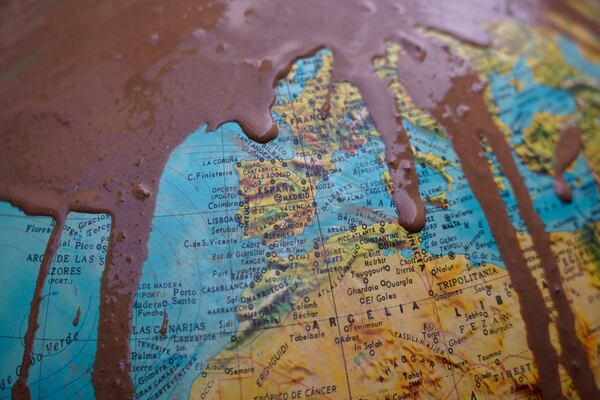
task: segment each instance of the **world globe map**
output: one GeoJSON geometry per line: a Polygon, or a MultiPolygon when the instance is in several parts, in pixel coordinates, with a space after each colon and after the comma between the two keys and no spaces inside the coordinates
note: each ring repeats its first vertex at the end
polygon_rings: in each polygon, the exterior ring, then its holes
{"type": "MultiPolygon", "coordinates": [[[[402,47],[390,41],[385,55],[373,62],[378,75],[390,79],[402,124],[412,143],[422,198],[426,201],[427,224],[420,233],[408,233],[397,222],[397,211],[391,196],[391,179],[384,158],[384,145],[358,89],[341,81],[328,93],[334,57],[328,48],[296,61],[288,76],[278,84],[272,112],[280,133],[272,142],[259,145],[246,137],[237,123],[227,123],[212,132],[202,125],[172,152],[161,178],[145,264],[132,312],[131,371],[136,399],[306,399],[539,398],[538,373],[526,336],[518,299],[485,216],[464,175],[444,129],[424,111],[416,108],[395,74],[402,47]],[[331,104],[327,120],[320,115],[327,97],[331,104]]],[[[513,155],[548,235],[575,318],[577,335],[585,347],[596,381],[600,385],[600,80],[600,56],[573,39],[539,27],[507,22],[485,27],[494,42],[490,48],[471,46],[436,32],[486,80],[486,104],[511,145],[513,155]],[[563,127],[575,125],[582,131],[583,150],[564,174],[572,193],[572,202],[561,202],[553,187],[555,147],[563,127]]],[[[97,349],[98,306],[111,223],[110,215],[70,212],[61,235],[60,245],[45,282],[29,377],[32,399],[94,398],[91,376],[97,349]]],[[[19,376],[30,304],[43,255],[54,225],[52,218],[28,216],[8,203],[0,203],[0,399],[11,398],[11,388],[19,376]]],[[[553,322],[556,315],[540,265],[511,187],[485,142],[479,155],[486,158],[553,322]]],[[[578,398],[566,371],[560,367],[561,387],[566,398],[578,398]]],[[[551,324],[552,343],[559,349],[556,328],[551,324]]],[[[581,34],[580,41],[600,45],[593,37],[581,34]]]]}

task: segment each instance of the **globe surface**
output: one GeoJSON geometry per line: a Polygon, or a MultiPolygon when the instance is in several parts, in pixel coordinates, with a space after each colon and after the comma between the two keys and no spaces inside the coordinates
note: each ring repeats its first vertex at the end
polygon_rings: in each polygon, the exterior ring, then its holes
{"type": "MultiPolygon", "coordinates": [[[[249,140],[236,123],[227,123],[212,132],[202,125],[173,151],[161,178],[146,260],[132,313],[131,369],[136,399],[176,398],[211,399],[379,398],[384,399],[455,398],[539,398],[538,371],[527,341],[518,299],[488,223],[444,131],[427,113],[414,105],[397,78],[394,66],[403,49],[390,42],[385,55],[373,63],[379,75],[390,79],[402,123],[413,147],[421,196],[426,202],[427,222],[421,233],[407,233],[397,222],[383,144],[358,89],[347,83],[335,83],[327,120],[320,117],[335,60],[329,49],[296,61],[288,76],[279,83],[272,113],[280,132],[276,139],[264,145],[249,140]]],[[[484,90],[487,106],[510,143],[513,156],[547,232],[562,275],[562,283],[576,319],[576,329],[600,386],[600,198],[600,54],[588,50],[595,39],[582,34],[579,42],[543,28],[508,22],[486,27],[494,43],[489,49],[471,46],[439,34],[457,52],[467,59],[488,83],[484,90]],[[582,151],[564,174],[573,196],[570,202],[560,201],[553,187],[554,153],[561,131],[569,125],[581,129],[582,151]]],[[[92,398],[91,370],[95,359],[100,288],[111,224],[110,216],[70,212],[44,290],[29,379],[32,397],[47,399],[92,398]]],[[[24,334],[40,263],[54,224],[51,218],[29,216],[4,202],[0,206],[0,398],[9,398],[22,361],[24,334]]],[[[538,258],[507,178],[484,141],[479,155],[486,158],[553,322],[556,316],[538,258]]],[[[560,368],[561,387],[567,398],[577,398],[568,375],[560,368]]],[[[552,343],[558,348],[557,329],[551,324],[552,343]]]]}

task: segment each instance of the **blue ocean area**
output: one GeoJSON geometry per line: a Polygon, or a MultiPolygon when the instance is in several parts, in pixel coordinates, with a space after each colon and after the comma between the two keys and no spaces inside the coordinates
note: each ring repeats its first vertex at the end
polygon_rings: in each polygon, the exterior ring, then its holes
{"type": "Polygon", "coordinates": [[[562,35],[558,40],[559,47],[565,58],[565,61],[574,67],[580,70],[580,71],[594,80],[600,83],[600,65],[592,62],[585,57],[577,43],[570,39],[562,35]]]}
{"type": "MultiPolygon", "coordinates": [[[[452,253],[467,254],[474,263],[492,262],[502,265],[499,254],[480,206],[467,183],[459,165],[458,161],[447,140],[423,131],[405,119],[404,124],[413,146],[423,153],[431,153],[444,158],[453,165],[446,168],[453,181],[450,185],[440,172],[420,163],[415,164],[420,183],[419,189],[423,200],[445,193],[450,206],[445,208],[425,202],[429,220],[420,235],[424,238],[421,247],[429,253],[436,255],[452,253]]],[[[387,166],[381,162],[384,149],[383,141],[378,137],[370,137],[366,143],[358,150],[356,155],[334,155],[334,159],[342,159],[336,165],[338,172],[332,174],[318,188],[316,196],[318,219],[304,229],[303,236],[313,237],[322,233],[325,241],[339,230],[346,231],[357,225],[365,224],[369,225],[377,221],[394,221],[397,217],[397,211],[382,179],[383,174],[387,171],[387,166]],[[342,194],[338,196],[339,188],[343,188],[342,194]],[[362,170],[357,166],[366,166],[362,170]],[[364,170],[369,172],[354,173],[364,170]]],[[[410,257],[412,250],[407,248],[400,251],[403,257],[410,257]]]]}
{"type": "Polygon", "coordinates": [[[255,158],[243,149],[245,136],[238,124],[228,123],[209,133],[202,126],[173,151],[161,178],[156,210],[148,245],[150,252],[145,263],[134,310],[134,331],[131,338],[132,362],[132,375],[138,394],[150,395],[160,389],[164,383],[145,379],[149,375],[167,365],[184,372],[180,380],[166,391],[169,396],[186,397],[193,381],[201,371],[206,361],[217,354],[231,339],[238,326],[235,307],[240,303],[239,295],[256,276],[238,274],[244,267],[240,262],[239,252],[262,245],[258,238],[244,239],[242,230],[235,218],[239,203],[239,177],[235,171],[235,165],[241,161],[255,158]],[[198,335],[200,340],[178,345],[177,336],[198,335]],[[164,336],[159,333],[166,311],[169,329],[164,336]],[[211,313],[218,307],[228,308],[227,312],[211,313]],[[157,358],[144,358],[147,353],[155,354],[157,358]],[[214,230],[224,229],[223,233],[214,230]]]}
{"type": "Polygon", "coordinates": [[[408,120],[404,120],[404,125],[413,147],[421,153],[431,153],[447,161],[446,173],[450,176],[452,183],[448,182],[442,174],[418,163],[416,167],[420,180],[420,191],[422,199],[428,199],[431,188],[446,192],[447,207],[442,207],[426,202],[427,223],[420,234],[423,240],[421,245],[422,249],[433,255],[465,254],[473,264],[492,263],[504,268],[501,258],[482,208],[474,195],[463,173],[458,158],[447,138],[434,135],[412,124],[408,120]],[[426,171],[434,171],[426,180],[420,179],[426,171]]]}
{"type": "Polygon", "coordinates": [[[576,107],[575,102],[568,91],[553,88],[539,84],[534,81],[533,74],[522,57],[508,74],[491,73],[488,77],[494,100],[499,109],[499,116],[506,125],[511,128],[514,134],[511,140],[512,146],[522,141],[521,131],[530,126],[534,117],[538,113],[543,112],[555,115],[567,115],[573,113],[576,107]],[[519,87],[515,86],[514,82],[518,82],[519,87]]]}
{"type": "Polygon", "coordinates": [[[326,55],[330,55],[331,51],[327,49],[324,49],[319,51],[313,56],[297,60],[294,68],[285,83],[279,83],[280,89],[285,86],[287,90],[277,90],[277,95],[289,101],[294,100],[303,91],[307,81],[314,78],[323,64],[322,60],[326,55]]]}
{"type": "Polygon", "coordinates": [[[105,214],[96,215],[72,212],[67,215],[64,228],[60,239],[61,243],[44,288],[44,299],[41,306],[41,310],[34,348],[34,354],[43,354],[41,362],[31,369],[29,382],[33,398],[55,399],[82,398],[94,398],[91,380],[91,373],[96,353],[98,318],[98,310],[100,303],[100,288],[110,230],[110,217],[105,214]]]}
{"type": "MultiPolygon", "coordinates": [[[[553,180],[549,174],[534,171],[523,162],[517,153],[513,151],[513,157],[528,189],[534,205],[548,232],[565,231],[574,231],[581,228],[587,223],[600,218],[600,198],[596,181],[584,155],[580,155],[564,176],[573,192],[573,200],[569,203],[561,202],[553,190],[553,180]]],[[[500,119],[513,131],[510,141],[513,146],[524,143],[523,130],[530,126],[535,115],[541,112],[558,115],[567,115],[575,112],[575,102],[570,92],[545,86],[534,81],[532,73],[522,58],[517,63],[511,72],[505,75],[491,74],[490,81],[494,102],[498,106],[500,119]],[[515,79],[519,81],[521,87],[518,91],[511,82],[515,79]]],[[[503,196],[513,224],[517,230],[526,231],[524,223],[518,214],[519,210],[515,197],[506,178],[499,174],[506,188],[503,196]]],[[[498,164],[493,155],[488,154],[498,169],[498,164]]],[[[577,51],[569,47],[570,51],[577,51]]]]}
{"type": "MultiPolygon", "coordinates": [[[[236,165],[245,160],[284,160],[293,158],[296,140],[290,126],[285,123],[284,116],[273,114],[279,129],[278,137],[265,145],[256,143],[247,138],[237,123],[227,123],[210,133],[203,125],[172,152],[161,178],[149,243],[149,257],[145,262],[134,312],[134,332],[131,338],[132,358],[132,374],[138,395],[142,397],[154,393],[164,387],[168,396],[187,397],[193,381],[203,369],[206,362],[220,352],[232,339],[239,326],[236,311],[242,291],[250,285],[267,263],[263,256],[274,249],[260,238],[244,238],[242,228],[235,217],[238,209],[244,207],[239,196],[240,178],[235,170],[236,165]],[[215,335],[178,348],[177,334],[160,335],[157,331],[163,324],[166,311],[169,329],[196,329],[199,335],[215,335]],[[176,385],[166,388],[163,383],[145,379],[149,375],[169,364],[183,375],[176,385]],[[263,255],[256,265],[242,265],[240,254],[249,249],[263,255]],[[156,358],[144,359],[144,353],[155,353],[156,358]],[[148,302],[155,304],[147,313],[148,302]],[[154,292],[159,292],[159,298],[152,298],[154,292]],[[179,293],[192,293],[187,295],[177,297],[179,293]],[[224,312],[210,312],[221,308],[224,312]],[[193,304],[184,303],[193,298],[193,304]],[[212,256],[226,255],[222,258],[212,256]]],[[[313,77],[322,63],[321,58],[328,50],[322,50],[312,57],[298,60],[291,80],[279,84],[276,89],[278,103],[283,98],[291,100],[303,90],[307,80],[313,77]]],[[[317,233],[309,231],[299,235],[308,240],[298,242],[293,251],[298,253],[310,251],[313,245],[311,235],[317,233]]]]}
{"type": "Polygon", "coordinates": [[[0,202],[0,232],[2,239],[0,246],[0,283],[3,289],[0,293],[0,325],[2,329],[0,340],[0,380],[4,383],[0,388],[0,399],[11,399],[11,388],[17,378],[17,369],[21,363],[24,351],[24,344],[22,339],[27,329],[27,320],[38,274],[40,263],[39,258],[43,255],[54,224],[51,217],[34,217],[28,216],[18,209],[5,202],[0,202]]]}
{"type": "MultiPolygon", "coordinates": [[[[104,214],[97,215],[73,212],[68,214],[60,239],[60,243],[44,285],[28,381],[33,398],[50,399],[94,398],[91,382],[91,372],[95,358],[101,278],[103,273],[110,226],[110,217],[104,214]]],[[[10,387],[14,384],[24,351],[23,337],[27,329],[27,320],[41,261],[51,232],[55,225],[51,218],[28,216],[9,204],[0,202],[2,241],[0,245],[0,282],[4,288],[0,296],[0,326],[4,327],[0,341],[0,372],[5,383],[0,389],[0,399],[10,399],[10,387]]]]}

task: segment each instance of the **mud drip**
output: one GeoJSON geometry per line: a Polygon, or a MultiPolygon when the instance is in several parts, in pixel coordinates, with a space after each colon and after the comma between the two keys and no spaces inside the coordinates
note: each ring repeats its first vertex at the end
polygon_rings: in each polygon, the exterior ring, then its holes
{"type": "Polygon", "coordinates": [[[564,177],[564,172],[576,159],[581,149],[581,132],[577,127],[569,126],[562,131],[555,146],[555,169],[553,179],[553,188],[558,197],[564,202],[572,202],[572,191],[564,177]]]}
{"type": "Polygon", "coordinates": [[[38,321],[41,305],[43,298],[43,291],[45,282],[55,257],[58,248],[60,244],[60,239],[64,225],[64,213],[57,213],[53,230],[46,247],[38,275],[28,318],[27,330],[24,337],[24,352],[19,377],[12,388],[12,396],[16,399],[31,399],[30,389],[27,381],[33,357],[33,348],[36,331],[38,327],[38,321]]]}

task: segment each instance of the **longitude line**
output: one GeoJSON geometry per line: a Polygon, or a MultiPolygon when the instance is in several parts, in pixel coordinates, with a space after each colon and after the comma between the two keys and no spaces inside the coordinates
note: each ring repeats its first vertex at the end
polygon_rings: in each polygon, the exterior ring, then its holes
{"type": "MultiPolygon", "coordinates": [[[[221,148],[222,158],[225,159],[224,140],[224,135],[223,128],[221,125],[220,129],[221,139],[221,148]]],[[[242,388],[242,381],[241,376],[238,372],[239,394],[239,399],[242,400],[243,399],[242,388]]],[[[232,254],[231,239],[231,234],[229,229],[227,229],[228,247],[228,252],[232,254]]],[[[230,281],[233,286],[233,274],[232,259],[230,256],[229,261],[230,281]]],[[[240,359],[239,346],[236,342],[237,368],[240,372],[240,359]]],[[[223,177],[223,185],[227,187],[226,177],[225,173],[226,171],[225,163],[222,163],[223,177]]],[[[226,207],[225,212],[226,220],[229,221],[228,215],[228,210],[226,207]]],[[[235,315],[233,321],[235,324],[235,315]]],[[[228,228],[229,226],[229,222],[227,222],[228,228]]]]}
{"type": "MultiPolygon", "coordinates": [[[[435,297],[433,295],[433,290],[432,288],[433,278],[430,282],[429,275],[427,269],[424,269],[426,279],[429,286],[429,299],[431,300],[435,314],[442,338],[446,350],[448,350],[448,345],[445,337],[444,330],[437,306],[435,297]]],[[[419,252],[420,258],[419,263],[425,265],[425,261],[423,261],[422,254],[422,250],[419,244],[418,239],[416,234],[411,235],[415,238],[415,247],[414,252],[419,252]]],[[[454,390],[456,394],[457,399],[461,399],[458,390],[454,370],[454,368],[451,368],[451,375],[453,383],[454,390]]],[[[400,252],[396,253],[400,256],[400,252]]]]}
{"type": "MultiPolygon", "coordinates": [[[[309,188],[313,202],[313,205],[315,209],[315,215],[319,231],[322,250],[325,251],[324,237],[322,233],[321,225],[318,210],[316,206],[316,199],[310,174],[307,174],[307,180],[309,184],[309,188]]],[[[334,312],[336,318],[339,337],[343,336],[341,331],[335,298],[330,271],[327,269],[329,284],[334,312]]],[[[344,342],[340,341],[340,347],[342,355],[345,374],[349,398],[352,399],[352,395],[351,390],[346,360],[343,343],[344,342]]],[[[296,124],[296,134],[298,138],[298,141],[301,147],[305,164],[308,165],[305,152],[302,138],[299,131],[298,124],[296,124]]],[[[297,117],[292,100],[290,103],[295,121],[297,117]]],[[[291,93],[288,85],[286,82],[286,88],[291,99],[291,93]]]]}

